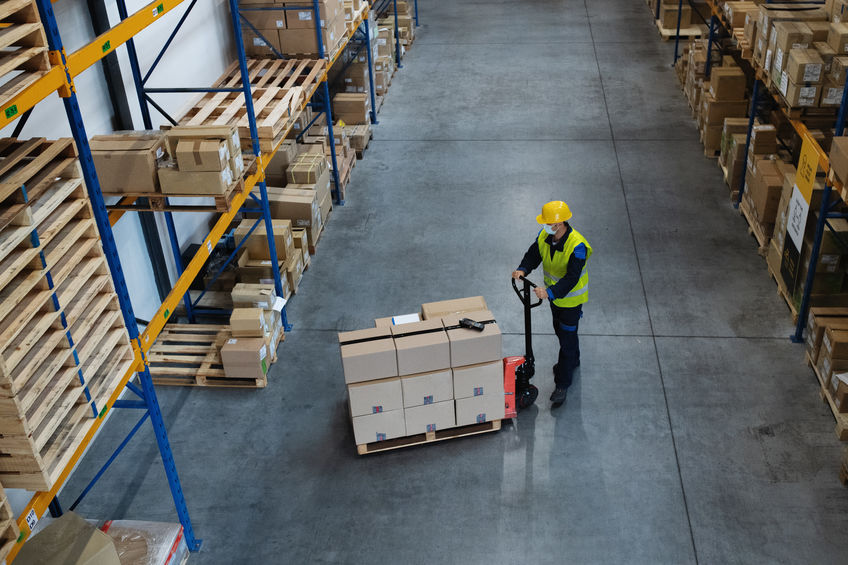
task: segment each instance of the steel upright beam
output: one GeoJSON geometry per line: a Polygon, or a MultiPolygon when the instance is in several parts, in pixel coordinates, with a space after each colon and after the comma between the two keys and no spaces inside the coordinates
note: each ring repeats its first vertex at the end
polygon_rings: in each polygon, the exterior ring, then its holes
{"type": "Polygon", "coordinates": [[[403,68],[401,61],[398,20],[397,4],[397,0],[392,0],[394,9],[394,26],[395,46],[396,64],[398,69],[403,68]]]}
{"type": "Polygon", "coordinates": [[[415,26],[419,28],[419,24],[418,5],[418,0],[414,0],[414,14],[415,26]]]}
{"type": "MultiPolygon", "coordinates": [[[[100,235],[103,249],[112,277],[126,327],[132,340],[138,341],[139,333],[120,259],[99,183],[80,109],[74,89],[69,87],[62,98],[71,131],[77,147],[81,167],[96,224],[100,235]]],[[[179,478],[149,372],[145,366],[138,374],[144,391],[160,452],[162,456],[168,481],[189,549],[196,551],[200,546],[200,541],[195,538],[185,499],[181,490],[179,478]]],[[[68,83],[73,86],[55,18],[50,0],[36,0],[51,51],[60,53],[62,66],[65,70],[68,83]]]]}
{"type": "MultiPolygon", "coordinates": [[[[759,80],[755,79],[752,91],[750,108],[749,111],[749,119],[746,137],[746,140],[742,163],[747,164],[748,157],[753,126],[756,114],[757,102],[759,91],[759,80]]],[[[743,174],[740,181],[737,199],[734,205],[737,209],[741,203],[745,186],[745,175],[743,174]]]]}
{"type": "MultiPolygon", "coordinates": [[[[676,28],[675,43],[673,65],[676,64],[679,57],[678,53],[679,51],[680,32],[681,24],[682,8],[683,0],[678,0],[677,26],[676,28]]],[[[711,55],[708,52],[708,61],[711,55]]],[[[661,0],[657,0],[659,6],[661,0]]]]}
{"type": "MultiPolygon", "coordinates": [[[[793,342],[799,343],[803,342],[803,332],[806,325],[809,308],[809,303],[814,279],[825,226],[830,208],[830,198],[832,190],[832,184],[826,180],[824,188],[819,214],[817,221],[814,241],[803,294],[798,314],[798,319],[795,333],[790,337],[793,342]]],[[[835,126],[835,136],[842,136],[844,132],[846,113],[848,109],[848,91],[844,90],[848,87],[848,78],[846,76],[840,108],[835,126]]]]}
{"type": "Polygon", "coordinates": [[[717,20],[714,15],[710,17],[709,24],[708,44],[707,55],[707,59],[705,65],[705,77],[708,78],[710,77],[711,67],[711,55],[714,38],[714,28],[717,32],[716,26],[717,20]]]}
{"type": "Polygon", "coordinates": [[[367,57],[367,61],[369,76],[369,80],[371,107],[370,111],[372,124],[378,124],[377,117],[376,97],[375,90],[374,75],[373,56],[371,44],[371,32],[369,20],[370,19],[366,18],[363,21],[365,36],[365,46],[367,57]]]}

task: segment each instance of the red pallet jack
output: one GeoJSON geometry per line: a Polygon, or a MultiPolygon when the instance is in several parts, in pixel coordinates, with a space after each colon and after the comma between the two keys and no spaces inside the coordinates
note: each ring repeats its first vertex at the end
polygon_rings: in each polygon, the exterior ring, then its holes
{"type": "Polygon", "coordinates": [[[538,395],[538,388],[528,382],[535,375],[535,362],[532,345],[531,309],[541,305],[544,300],[540,299],[536,303],[532,303],[531,289],[537,286],[522,275],[523,289],[519,291],[515,278],[511,280],[513,288],[524,306],[525,355],[507,357],[503,359],[504,373],[505,407],[505,418],[508,419],[517,417],[518,410],[527,408],[534,403],[538,395]]]}

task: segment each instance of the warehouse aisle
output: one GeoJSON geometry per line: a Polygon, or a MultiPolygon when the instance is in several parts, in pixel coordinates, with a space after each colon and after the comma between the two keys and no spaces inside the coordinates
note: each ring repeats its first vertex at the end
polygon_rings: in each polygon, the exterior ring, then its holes
{"type": "MultiPolygon", "coordinates": [[[[491,0],[487,1],[421,0],[419,35],[389,91],[371,146],[353,174],[348,204],[335,214],[289,313],[296,330],[287,336],[265,391],[160,389],[159,394],[195,528],[205,545],[189,563],[694,563],[841,563],[848,552],[848,493],[835,479],[840,446],[799,347],[788,343],[791,321],[738,214],[732,210],[716,162],[706,159],[670,65],[672,44],[660,43],[644,2],[632,0],[491,0]],[[505,331],[505,352],[518,355],[523,349],[521,308],[508,279],[538,230],[534,218],[543,202],[562,198],[574,211],[573,223],[593,244],[591,296],[581,328],[582,365],[565,405],[552,411],[548,401],[556,344],[547,311],[534,311],[540,402],[498,433],[364,458],[355,455],[335,332],[371,326],[374,318],[413,311],[427,301],[482,293],[505,331]]],[[[78,509],[88,516],[176,520],[155,444],[147,427],[78,509]]],[[[120,413],[113,417],[61,498],[70,502],[134,421],[120,413]]]]}

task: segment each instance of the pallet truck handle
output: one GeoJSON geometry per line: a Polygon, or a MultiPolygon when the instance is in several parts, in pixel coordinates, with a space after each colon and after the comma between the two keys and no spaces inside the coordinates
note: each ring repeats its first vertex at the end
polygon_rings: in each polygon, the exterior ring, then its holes
{"type": "Polygon", "coordinates": [[[530,299],[530,287],[535,288],[538,286],[525,277],[523,276],[518,278],[524,282],[524,292],[520,291],[513,277],[511,280],[514,291],[522,302],[532,308],[542,305],[543,299],[538,299],[538,302],[532,303],[530,299]]]}

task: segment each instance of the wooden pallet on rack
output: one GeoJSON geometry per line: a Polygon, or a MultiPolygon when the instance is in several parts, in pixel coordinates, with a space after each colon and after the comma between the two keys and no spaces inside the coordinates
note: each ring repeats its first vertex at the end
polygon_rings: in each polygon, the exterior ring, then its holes
{"type": "MultiPolygon", "coordinates": [[[[248,74],[251,84],[256,123],[262,151],[272,151],[282,140],[285,134],[300,114],[304,104],[318,88],[326,67],[326,62],[322,60],[249,59],[248,64],[248,74]]],[[[243,93],[219,92],[205,94],[188,109],[178,121],[180,125],[234,125],[238,127],[244,150],[249,150],[251,137],[243,93]]],[[[241,86],[241,76],[238,63],[233,63],[215,83],[212,88],[236,88],[241,86]]]]}
{"type": "Polygon", "coordinates": [[[813,362],[808,352],[805,355],[805,359],[808,365],[813,371],[818,381],[819,387],[819,394],[822,401],[830,407],[833,416],[836,421],[835,432],[838,438],[843,441],[848,440],[848,414],[841,414],[836,406],[828,386],[818,368],[813,362]]]}
{"type": "Polygon", "coordinates": [[[499,431],[503,420],[495,420],[484,423],[458,427],[432,432],[403,437],[385,441],[357,445],[357,451],[359,455],[363,455],[376,453],[452,439],[456,439],[484,433],[499,431]]]}
{"type": "Polygon", "coordinates": [[[22,91],[36,81],[49,70],[48,45],[37,7],[33,0],[5,0],[0,5],[0,21],[7,25],[0,30],[0,47],[3,51],[0,55],[0,77],[4,83],[0,88],[0,106],[4,106],[22,91]],[[20,73],[7,81],[6,78],[13,73],[20,73]]]}
{"type": "Polygon", "coordinates": [[[657,28],[663,41],[669,41],[674,39],[679,36],[682,39],[698,39],[706,36],[708,32],[706,26],[700,25],[693,25],[682,27],[679,31],[679,35],[677,29],[666,29],[662,24],[661,20],[658,19],[654,21],[657,28]]]}
{"type": "Polygon", "coordinates": [[[224,213],[229,212],[235,196],[243,190],[244,181],[240,179],[228,187],[225,193],[221,195],[182,194],[142,193],[103,193],[104,197],[127,198],[136,201],[132,203],[118,202],[105,206],[110,210],[160,211],[224,213]],[[212,199],[215,203],[207,204],[181,204],[172,200],[188,198],[197,199],[201,198],[212,199]],[[146,201],[141,201],[137,199],[146,199],[146,201]]]}
{"type": "Polygon", "coordinates": [[[226,377],[220,355],[220,349],[231,336],[229,326],[223,325],[185,324],[169,324],[162,331],[148,354],[149,368],[154,384],[165,385],[218,387],[261,388],[267,386],[267,378],[259,379],[239,379],[226,377]]]}

